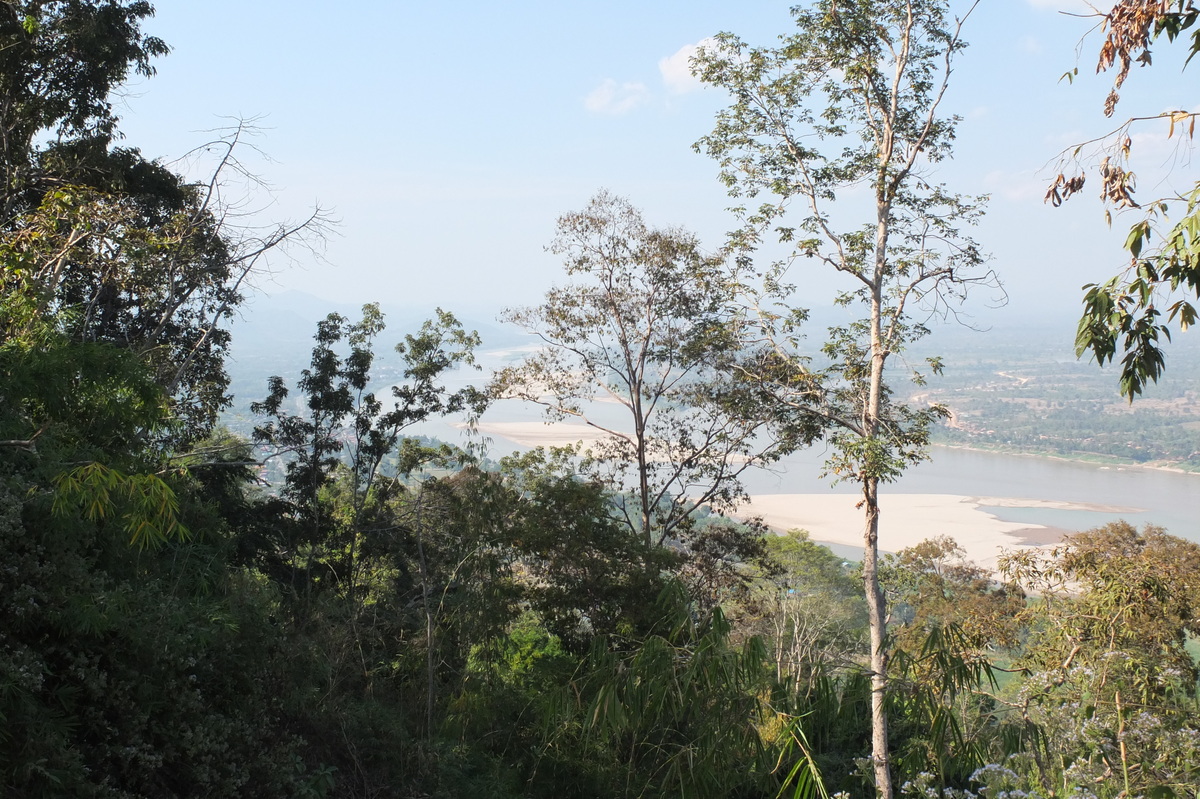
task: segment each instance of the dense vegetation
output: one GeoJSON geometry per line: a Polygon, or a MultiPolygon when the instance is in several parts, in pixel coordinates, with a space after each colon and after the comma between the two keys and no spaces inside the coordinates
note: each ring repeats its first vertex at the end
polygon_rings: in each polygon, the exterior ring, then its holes
{"type": "MultiPolygon", "coordinates": [[[[405,435],[412,425],[443,414],[478,414],[492,397],[481,388],[446,389],[448,371],[470,365],[479,340],[445,312],[399,340],[390,361],[376,352],[388,331],[377,307],[321,321],[297,378],[263,380],[252,441],[216,426],[229,401],[224,327],[248,269],[303,228],[285,226],[262,240],[228,228],[219,195],[116,143],[109,93],[132,71],[148,74],[166,45],[140,32],[151,6],[125,0],[6,3],[0,11],[0,120],[4,145],[0,253],[0,794],[23,797],[754,797],[874,794],[869,627],[861,570],[797,533],[776,537],[698,510],[680,515],[661,465],[681,456],[693,481],[727,479],[704,463],[732,451],[659,441],[634,485],[565,451],[537,451],[485,463],[460,450],[405,435]],[[263,458],[280,465],[275,485],[262,482],[263,458]],[[389,375],[387,395],[372,390],[382,370],[389,375]]],[[[877,577],[887,603],[887,751],[900,796],[1185,797],[1200,784],[1200,708],[1191,638],[1200,632],[1200,545],[1116,523],[1007,560],[999,577],[966,562],[952,540],[937,538],[882,561],[877,577]]],[[[748,386],[714,392],[694,374],[693,395],[671,394],[668,420],[684,429],[754,404],[748,386]]],[[[682,348],[737,354],[717,331],[685,329],[682,348]]],[[[672,344],[648,353],[646,372],[683,360],[672,344]]],[[[820,431],[786,424],[797,445],[820,431]]],[[[690,307],[663,311],[675,326],[690,307]]],[[[675,263],[657,252],[650,266],[675,263]]]]}

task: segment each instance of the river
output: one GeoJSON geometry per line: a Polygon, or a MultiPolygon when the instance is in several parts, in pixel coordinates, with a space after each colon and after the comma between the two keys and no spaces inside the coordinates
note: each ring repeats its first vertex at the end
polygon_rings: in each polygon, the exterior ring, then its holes
{"type": "MultiPolygon", "coordinates": [[[[1120,514],[1094,510],[996,506],[983,503],[980,508],[1000,520],[1071,531],[1083,530],[1123,518],[1139,527],[1148,523],[1164,527],[1169,533],[1200,543],[1200,475],[1129,466],[1108,466],[1037,456],[1016,455],[939,446],[931,448],[929,460],[909,468],[896,483],[885,486],[882,491],[909,494],[936,494],[1069,503],[1078,505],[1122,507],[1120,514]]],[[[819,477],[828,452],[821,444],[788,456],[774,470],[752,473],[744,481],[750,494],[791,494],[858,493],[854,484],[831,485],[829,479],[819,477]]],[[[536,408],[507,400],[490,408],[484,419],[495,421],[532,421],[540,418],[536,408]]],[[[498,368],[522,354],[521,350],[489,352],[481,360],[486,367],[498,368]]],[[[593,408],[608,424],[619,425],[623,411],[616,405],[600,404],[593,408]]],[[[495,458],[520,447],[501,437],[494,437],[488,454],[495,458]]],[[[449,425],[423,431],[452,440],[449,425]]]]}
{"type": "MultiPolygon", "coordinates": [[[[1174,535],[1200,542],[1200,476],[1138,467],[1105,466],[1036,456],[1017,455],[933,446],[930,460],[909,468],[897,482],[881,489],[887,492],[914,494],[952,494],[975,497],[999,497],[1134,508],[1140,512],[1109,513],[1097,511],[982,506],[987,512],[1003,520],[1070,530],[1083,530],[1122,518],[1139,526],[1148,523],[1159,525],[1174,535]]],[[[830,481],[819,477],[826,453],[821,446],[797,453],[784,461],[776,472],[754,474],[747,482],[752,493],[856,493],[854,485],[830,486],[830,481]]]]}

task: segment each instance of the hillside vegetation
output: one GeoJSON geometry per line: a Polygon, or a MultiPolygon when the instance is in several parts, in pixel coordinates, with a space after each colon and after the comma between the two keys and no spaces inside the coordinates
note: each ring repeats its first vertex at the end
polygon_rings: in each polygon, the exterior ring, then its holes
{"type": "MultiPolygon", "coordinates": [[[[1119,522],[1004,558],[996,575],[974,564],[945,536],[881,558],[877,491],[927,454],[942,407],[908,397],[924,379],[899,357],[926,333],[904,309],[928,291],[959,292],[983,257],[954,227],[978,205],[913,178],[912,167],[946,154],[954,121],[937,119],[936,75],[963,46],[944,2],[820,4],[795,10],[800,32],[780,50],[746,49],[731,35],[698,66],[708,79],[843,144],[845,119],[880,124],[861,101],[885,81],[881,42],[898,35],[917,59],[885,127],[898,137],[888,155],[837,148],[807,189],[821,200],[843,185],[874,185],[885,211],[869,227],[801,243],[863,284],[846,302],[867,316],[834,329],[820,356],[802,351],[782,266],[749,275],[755,219],[746,219],[740,250],[705,251],[685,229],[651,227],[628,201],[601,193],[583,210],[564,214],[553,245],[571,282],[548,291],[543,305],[508,314],[547,345],[498,375],[471,375],[481,338],[446,310],[396,332],[376,304],[318,320],[299,358],[245,389],[250,429],[239,435],[218,423],[235,402],[226,361],[247,281],[271,254],[319,235],[323,218],[243,229],[221,190],[244,142],[241,125],[206,147],[219,158],[207,179],[191,180],[120,142],[112,97],[131,75],[149,76],[167,46],[141,29],[153,8],[135,0],[7,2],[0,9],[0,796],[117,799],[189,797],[544,797],[749,799],[753,797],[1194,797],[1200,784],[1200,704],[1194,642],[1200,631],[1200,544],[1119,522]],[[796,530],[781,537],[722,515],[743,500],[742,472],[817,441],[830,442],[834,470],[863,489],[864,561],[846,562],[796,530]],[[493,402],[516,397],[609,434],[591,449],[538,449],[493,460],[411,433],[433,419],[475,419],[493,402]],[[913,247],[921,223],[956,241],[951,252],[913,247]],[[844,117],[794,111],[817,95],[857,111],[844,117]],[[773,83],[763,64],[805,70],[773,83]],[[601,403],[624,420],[620,426],[594,414],[601,403]],[[750,296],[780,313],[750,314],[750,296]]],[[[1039,360],[986,358],[963,370],[963,398],[948,399],[955,434],[982,436],[1007,407],[1057,420],[1093,401],[1116,421],[1125,413],[1100,396],[1071,394],[1039,360]]],[[[738,191],[798,191],[816,156],[735,103],[706,144],[727,170],[761,166],[738,191]]],[[[1138,409],[1194,421],[1190,386],[1138,409]]],[[[1045,425],[1008,436],[1057,440],[1045,425]]]]}

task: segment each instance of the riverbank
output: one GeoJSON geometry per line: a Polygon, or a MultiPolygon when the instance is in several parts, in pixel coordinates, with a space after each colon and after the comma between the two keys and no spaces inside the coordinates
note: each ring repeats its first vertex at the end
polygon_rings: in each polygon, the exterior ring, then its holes
{"type": "Polygon", "coordinates": [[[1008,447],[1002,445],[988,446],[935,442],[930,447],[976,452],[1051,460],[1069,463],[1080,463],[1106,468],[1131,469],[1200,476],[1200,468],[1186,468],[1175,462],[1154,461],[1150,462],[1138,462],[1123,458],[1095,453],[1079,453],[1073,456],[1008,447]]]}
{"type": "MultiPolygon", "coordinates": [[[[936,535],[952,535],[974,560],[993,568],[1004,549],[1055,544],[1065,534],[1125,519],[1134,524],[1158,523],[1174,534],[1200,541],[1191,499],[1200,488],[1198,475],[1141,467],[1104,467],[1065,459],[954,446],[936,446],[932,459],[910,468],[898,482],[882,491],[881,550],[894,552],[936,535]]],[[[807,529],[815,540],[834,545],[847,558],[861,552],[863,519],[854,485],[830,486],[830,480],[818,477],[827,451],[803,450],[767,471],[747,473],[745,482],[754,502],[742,509],[742,517],[759,515],[778,533],[793,528],[807,529]]],[[[599,431],[575,422],[486,422],[479,426],[482,433],[525,447],[589,443],[602,437],[599,431]]]]}
{"type": "MultiPolygon", "coordinates": [[[[586,446],[594,443],[606,435],[597,429],[584,424],[569,422],[522,421],[518,422],[484,422],[477,425],[480,432],[500,437],[526,447],[547,446],[559,446],[580,443],[586,446]]],[[[933,443],[931,448],[984,453],[1094,465],[1103,468],[1132,469],[1200,476],[1200,470],[1185,468],[1173,463],[1159,462],[1142,463],[1107,455],[1080,453],[1076,456],[1066,456],[1061,454],[1023,450],[1002,446],[979,446],[956,443],[933,443]]]]}
{"type": "MultiPolygon", "coordinates": [[[[879,549],[888,552],[896,552],[937,536],[950,536],[964,549],[967,558],[986,568],[995,569],[1001,555],[1006,551],[1054,544],[1071,531],[1023,522],[1007,522],[986,511],[985,507],[1046,507],[1042,501],[1013,498],[973,497],[949,494],[881,494],[880,501],[879,549]]],[[[862,547],[864,519],[857,494],[762,494],[755,496],[735,514],[741,518],[759,517],[776,532],[783,533],[791,529],[805,529],[814,541],[848,547],[862,547]]],[[[1053,503],[1059,509],[1110,512],[1110,508],[1083,503],[1053,503]]]]}

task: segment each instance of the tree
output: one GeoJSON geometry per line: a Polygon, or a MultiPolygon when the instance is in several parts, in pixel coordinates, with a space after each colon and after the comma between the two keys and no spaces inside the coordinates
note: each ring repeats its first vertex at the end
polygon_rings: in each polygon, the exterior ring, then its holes
{"type": "Polygon", "coordinates": [[[538,615],[547,631],[557,636],[568,650],[583,655],[596,637],[622,635],[639,638],[654,624],[654,599],[663,587],[662,575],[671,565],[672,555],[664,549],[647,549],[639,536],[613,514],[614,495],[601,482],[580,479],[567,449],[549,454],[536,450],[522,455],[514,454],[502,460],[500,474],[506,486],[521,498],[512,515],[514,546],[525,601],[538,615]]]}
{"type": "Polygon", "coordinates": [[[107,342],[129,350],[149,364],[181,420],[182,439],[204,436],[229,401],[224,360],[230,342],[226,326],[266,257],[321,231],[323,220],[319,210],[303,221],[256,229],[240,228],[228,222],[236,209],[222,196],[227,180],[248,177],[237,155],[250,131],[242,124],[206,147],[218,157],[208,181],[191,183],[157,162],[148,162],[134,149],[106,149],[91,142],[59,144],[40,154],[48,185],[34,206],[8,220],[0,241],[0,338],[25,339],[48,327],[73,342],[107,342]]]}
{"type": "Polygon", "coordinates": [[[224,359],[229,343],[226,326],[265,255],[319,232],[324,219],[319,211],[299,223],[240,228],[234,221],[243,209],[222,194],[230,179],[250,177],[237,158],[250,130],[244,123],[203,148],[217,157],[208,179],[191,183],[160,162],[146,160],[136,149],[113,146],[119,135],[111,97],[130,74],[153,75],[153,59],[168,52],[166,44],[140,29],[154,9],[146,0],[32,0],[6,3],[0,9],[0,265],[0,338],[20,337],[48,316],[71,341],[107,341],[129,349],[150,364],[182,422],[173,432],[184,440],[205,436],[228,401],[224,359]]]}
{"type": "MultiPolygon", "coordinates": [[[[1046,200],[1056,206],[1084,188],[1089,161],[1101,181],[1100,193],[1109,225],[1115,212],[1130,211],[1137,215],[1124,245],[1130,256],[1128,267],[1105,282],[1085,285],[1084,308],[1076,336],[1077,355],[1090,353],[1100,365],[1120,359],[1120,392],[1131,401],[1162,374],[1166,363],[1161,341],[1170,340],[1172,323],[1183,332],[1196,323],[1198,313],[1190,298],[1200,299],[1200,180],[1187,189],[1148,200],[1135,197],[1136,175],[1132,169],[1133,129],[1159,119],[1169,124],[1167,135],[1193,140],[1197,113],[1175,108],[1161,113],[1131,117],[1106,134],[1063,152],[1059,173],[1047,191],[1046,200]]],[[[1118,0],[1107,13],[1098,13],[1105,36],[1098,58],[1097,72],[1117,68],[1113,88],[1105,101],[1104,115],[1112,118],[1133,63],[1148,67],[1151,62],[1151,44],[1162,35],[1171,43],[1195,25],[1200,12],[1189,0],[1118,0]]],[[[1200,36],[1192,34],[1187,63],[1200,51],[1200,36]]],[[[1079,72],[1077,68],[1063,76],[1071,80],[1079,72]]]]}
{"type": "Polygon", "coordinates": [[[0,406],[0,448],[17,451],[15,459],[56,495],[55,512],[77,511],[91,521],[120,518],[134,543],[145,545],[185,533],[175,516],[174,469],[167,461],[164,445],[202,438],[228,401],[223,361],[229,335],[219,327],[241,300],[241,288],[257,257],[297,232],[289,230],[257,253],[221,222],[230,208],[218,199],[229,170],[237,169],[233,136],[208,184],[191,184],[163,164],[147,161],[136,150],[111,147],[118,134],[110,96],[130,73],[152,75],[151,59],[167,52],[165,43],[142,32],[140,23],[154,13],[150,3],[122,0],[6,2],[0,10],[0,406]]]}
{"type": "Polygon", "coordinates": [[[765,542],[771,562],[778,567],[778,573],[765,573],[757,583],[756,603],[773,649],[776,677],[813,680],[831,677],[861,654],[865,630],[865,610],[861,588],[851,574],[847,563],[827,548],[810,540],[807,531],[792,530],[785,536],[769,536],[765,542]]]}
{"type": "Polygon", "coordinates": [[[1096,683],[1108,686],[1105,693],[1124,689],[1127,700],[1152,701],[1177,674],[1183,685],[1194,686],[1198,675],[1197,664],[1186,647],[1188,636],[1200,635],[1200,545],[1167,534],[1162,528],[1150,525],[1140,531],[1124,521],[1065,537],[1063,542],[1047,551],[1034,549],[1006,555],[1000,568],[1014,580],[1032,589],[1042,600],[1027,613],[1049,618],[1029,647],[1029,656],[1042,667],[1066,670],[1077,664],[1096,669],[1096,683]]]}
{"type": "Polygon", "coordinates": [[[1046,729],[1041,745],[1050,756],[1039,758],[1039,777],[1045,787],[1104,784],[1113,786],[1099,796],[1191,796],[1200,777],[1200,713],[1196,701],[1197,664],[1187,645],[1200,631],[1200,545],[1167,534],[1163,529],[1149,525],[1140,530],[1122,521],[1067,537],[1048,551],[1034,549],[1011,554],[1001,560],[1001,571],[1039,596],[1020,615],[1030,632],[1020,664],[1032,672],[1019,696],[1024,716],[1034,718],[1046,729]]]}
{"type": "Polygon", "coordinates": [[[1019,631],[1013,619],[1025,605],[1025,595],[1015,586],[998,584],[992,571],[967,560],[965,551],[951,537],[943,535],[928,539],[886,558],[885,584],[893,599],[893,607],[902,606],[904,619],[904,627],[894,635],[901,647],[917,649],[932,629],[954,625],[979,649],[991,646],[1008,648],[1016,645],[1019,631]]]}
{"type": "Polygon", "coordinates": [[[105,148],[116,134],[116,119],[109,96],[131,72],[145,76],[153,75],[152,59],[169,52],[165,42],[140,30],[141,22],[155,13],[152,5],[144,0],[28,0],[6,2],[0,10],[0,164],[3,170],[3,182],[0,186],[0,218],[5,224],[17,213],[36,207],[53,177],[42,170],[34,144],[39,135],[54,134],[57,140],[90,140],[105,148]]]}
{"type": "Polygon", "coordinates": [[[775,236],[791,253],[746,289],[762,323],[756,362],[744,365],[743,376],[797,421],[827,424],[834,453],[827,468],[835,475],[860,484],[864,514],[864,579],[870,619],[874,775],[879,796],[891,798],[886,709],[887,669],[885,600],[878,581],[879,487],[925,456],[929,425],[945,413],[940,407],[910,408],[894,400],[887,376],[892,359],[927,331],[920,319],[960,300],[969,284],[994,281],[976,244],[960,232],[981,213],[981,200],[952,193],[927,178],[934,164],[950,156],[956,119],[938,116],[955,58],[965,45],[960,36],[962,20],[952,17],[946,0],[823,0],[812,7],[792,10],[799,30],[775,48],[751,48],[729,33],[698,55],[693,69],[703,81],[728,91],[735,100],[697,147],[717,159],[731,196],[747,200],[770,195],[757,209],[738,208],[742,223],[733,240],[748,260],[767,236],[775,236]],[[797,332],[806,312],[795,308],[794,287],[788,284],[789,269],[803,256],[847,278],[851,288],[838,295],[838,304],[860,308],[863,319],[831,330],[823,351],[830,365],[812,369],[797,332]],[[839,191],[865,187],[870,192],[870,222],[843,229],[844,206],[834,207],[839,191]]]}
{"type": "Polygon", "coordinates": [[[772,461],[786,444],[755,439],[765,427],[752,392],[730,377],[730,366],[740,355],[731,325],[732,277],[723,254],[705,254],[694,236],[680,229],[651,229],[630,202],[601,191],[584,210],[560,217],[552,251],[565,257],[566,273],[579,282],[550,290],[542,306],[508,310],[502,318],[539,337],[543,348],[519,365],[502,370],[493,382],[492,393],[542,405],[549,420],[578,419],[606,436],[585,455],[582,471],[616,490],[630,492],[632,500],[623,504],[623,520],[651,548],[688,531],[693,513],[705,505],[728,511],[744,496],[737,477],[752,465],[772,461]],[[611,401],[623,410],[619,421],[604,413],[611,401]]]}
{"type": "Polygon", "coordinates": [[[471,386],[451,392],[438,383],[445,372],[461,364],[474,365],[473,349],[480,343],[477,334],[465,331],[452,314],[439,310],[438,321],[427,321],[418,334],[409,336],[394,348],[405,360],[404,383],[392,386],[392,406],[389,410],[370,388],[375,338],[384,330],[384,317],[375,303],[363,306],[363,317],[357,324],[336,313],[319,322],[309,368],[304,369],[296,387],[302,392],[307,410],[297,415],[285,409],[289,391],[281,376],[270,377],[268,398],[251,406],[253,412],[268,418],[253,431],[254,441],[288,457],[283,494],[290,501],[303,532],[289,547],[294,572],[307,574],[324,555],[328,538],[345,538],[329,550],[345,557],[345,563],[330,567],[344,594],[354,600],[357,582],[357,553],[366,529],[367,509],[385,458],[394,453],[405,429],[430,417],[467,410],[479,415],[486,398],[471,386]],[[343,475],[346,497],[339,512],[328,489],[343,475]]]}

